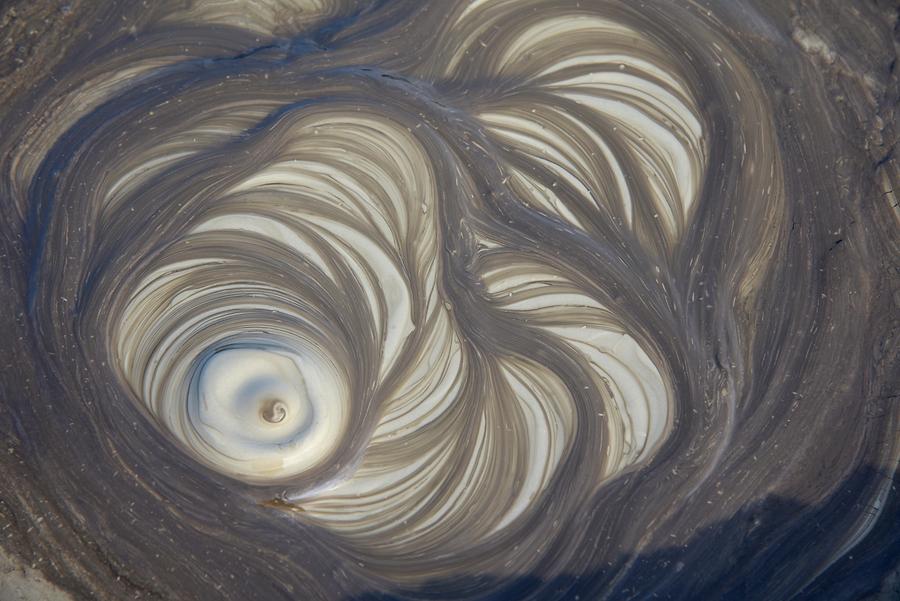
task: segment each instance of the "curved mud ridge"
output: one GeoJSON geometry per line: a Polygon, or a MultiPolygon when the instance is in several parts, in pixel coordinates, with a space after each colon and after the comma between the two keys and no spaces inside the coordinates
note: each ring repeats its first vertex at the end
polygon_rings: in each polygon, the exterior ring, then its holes
{"type": "MultiPolygon", "coordinates": [[[[2,271],[2,475],[11,483],[0,495],[3,545],[78,598],[226,599],[860,599],[891,586],[900,539],[895,478],[900,450],[897,361],[898,293],[897,12],[887,3],[496,0],[447,1],[195,0],[50,8],[44,23],[67,22],[72,39],[34,43],[5,75],[0,168],[2,271]]],[[[25,36],[7,14],[9,35],[25,36]]]]}

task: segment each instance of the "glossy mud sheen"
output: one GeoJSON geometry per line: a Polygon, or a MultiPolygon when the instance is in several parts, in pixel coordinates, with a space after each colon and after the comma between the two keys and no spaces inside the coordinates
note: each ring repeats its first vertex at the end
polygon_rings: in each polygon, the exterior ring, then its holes
{"type": "Polygon", "coordinates": [[[652,2],[517,0],[350,2],[315,0],[67,4],[29,15],[47,38],[37,42],[7,13],[3,27],[24,42],[7,53],[1,138],[2,352],[2,544],[77,597],[181,599],[859,599],[889,591],[900,550],[896,473],[900,450],[897,363],[898,302],[897,17],[890,2],[652,2]],[[60,21],[72,35],[53,37],[60,21]]]}

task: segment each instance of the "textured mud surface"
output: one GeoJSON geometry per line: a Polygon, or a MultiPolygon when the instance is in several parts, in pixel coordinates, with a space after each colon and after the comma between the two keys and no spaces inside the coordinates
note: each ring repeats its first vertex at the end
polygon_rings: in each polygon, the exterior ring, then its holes
{"type": "Polygon", "coordinates": [[[13,3],[2,9],[0,59],[0,366],[0,545],[77,599],[878,599],[896,595],[900,532],[897,480],[900,422],[897,352],[900,294],[897,197],[898,9],[893,2],[648,2],[533,0],[415,1],[225,0],[218,2],[13,3]]]}

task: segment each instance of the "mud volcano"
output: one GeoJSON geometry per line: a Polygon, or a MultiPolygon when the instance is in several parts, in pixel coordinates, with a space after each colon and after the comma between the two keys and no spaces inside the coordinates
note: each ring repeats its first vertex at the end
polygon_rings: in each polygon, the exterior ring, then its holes
{"type": "Polygon", "coordinates": [[[897,358],[900,317],[897,6],[893,1],[358,0],[206,0],[21,2],[0,9],[0,470],[0,543],[8,556],[75,599],[381,600],[887,599],[898,593],[900,413],[897,358]]]}

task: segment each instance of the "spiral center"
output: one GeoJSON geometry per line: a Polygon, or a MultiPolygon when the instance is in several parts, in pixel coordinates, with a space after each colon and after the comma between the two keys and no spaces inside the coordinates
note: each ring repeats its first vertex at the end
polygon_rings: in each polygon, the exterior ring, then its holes
{"type": "Polygon", "coordinates": [[[269,399],[263,403],[260,413],[262,419],[269,423],[276,424],[282,422],[285,418],[287,414],[287,407],[280,399],[269,399]]]}

